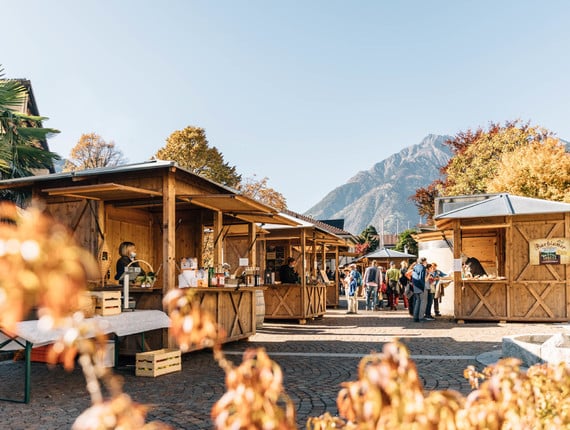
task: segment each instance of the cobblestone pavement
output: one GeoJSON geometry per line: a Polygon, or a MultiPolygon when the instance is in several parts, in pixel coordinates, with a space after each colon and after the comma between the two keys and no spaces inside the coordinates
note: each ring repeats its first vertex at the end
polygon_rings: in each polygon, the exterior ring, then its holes
{"type": "MultiPolygon", "coordinates": [[[[310,321],[304,326],[292,321],[269,321],[249,340],[223,345],[227,356],[236,364],[240,362],[244,350],[251,347],[263,347],[283,369],[285,390],[296,406],[298,428],[303,429],[309,417],[316,417],[326,412],[337,415],[336,398],[342,382],[356,380],[359,360],[368,353],[381,350],[384,343],[398,338],[406,344],[418,368],[425,390],[455,389],[465,395],[472,390],[463,376],[463,370],[470,364],[481,370],[486,366],[476,358],[481,354],[495,351],[498,358],[503,336],[527,333],[557,333],[566,330],[567,326],[559,324],[541,324],[459,323],[444,317],[432,322],[413,323],[406,310],[390,311],[361,311],[356,315],[347,315],[342,306],[338,309],[329,309],[324,317],[310,321]]],[[[133,363],[123,363],[115,372],[124,377],[124,389],[136,402],[153,405],[148,420],[158,420],[179,429],[213,429],[210,413],[212,406],[225,392],[223,372],[214,361],[209,350],[183,354],[183,371],[153,378],[135,377],[133,363]]],[[[59,366],[51,370],[43,363],[32,363],[32,388],[30,404],[24,404],[0,401],[1,428],[16,430],[70,429],[75,419],[91,404],[80,369],[68,373],[59,366]]],[[[23,362],[4,361],[0,363],[0,397],[23,395],[23,362]]]]}

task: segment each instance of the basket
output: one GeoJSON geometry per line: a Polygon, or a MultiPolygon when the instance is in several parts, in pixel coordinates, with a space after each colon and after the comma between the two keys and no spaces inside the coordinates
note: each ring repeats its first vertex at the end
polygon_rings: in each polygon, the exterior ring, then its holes
{"type": "Polygon", "coordinates": [[[134,260],[126,266],[125,265],[125,269],[129,268],[132,264],[137,263],[143,263],[147,266],[148,270],[145,275],[138,276],[134,281],[134,285],[139,286],[143,288],[152,288],[156,280],[155,272],[151,264],[143,260],[134,260]]]}

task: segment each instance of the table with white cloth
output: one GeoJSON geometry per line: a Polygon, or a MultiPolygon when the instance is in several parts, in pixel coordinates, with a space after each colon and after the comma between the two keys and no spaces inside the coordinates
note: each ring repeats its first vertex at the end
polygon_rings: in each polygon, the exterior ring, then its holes
{"type": "MultiPolygon", "coordinates": [[[[35,346],[37,347],[53,343],[62,336],[63,329],[49,330],[43,330],[38,327],[38,320],[31,320],[18,323],[14,335],[10,335],[0,328],[0,350],[6,351],[25,350],[25,384],[23,400],[2,398],[0,400],[28,403],[30,398],[31,384],[30,378],[31,372],[31,349],[35,346]]],[[[99,333],[114,334],[116,338],[140,333],[143,337],[145,332],[158,329],[169,328],[170,320],[167,314],[158,310],[135,310],[131,312],[123,312],[117,315],[105,316],[96,316],[86,320],[96,324],[99,333]]],[[[118,355],[118,348],[116,344],[115,355],[118,355]]],[[[144,351],[144,337],[142,343],[144,351]]]]}

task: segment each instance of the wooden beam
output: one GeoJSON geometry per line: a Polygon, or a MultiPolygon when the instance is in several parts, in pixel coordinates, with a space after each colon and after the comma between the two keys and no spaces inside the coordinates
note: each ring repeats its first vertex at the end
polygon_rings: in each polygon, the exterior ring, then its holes
{"type": "Polygon", "coordinates": [[[507,228],[511,225],[508,223],[499,223],[501,224],[496,224],[476,225],[461,225],[460,228],[462,230],[484,230],[496,228],[507,228]]]}
{"type": "Polygon", "coordinates": [[[163,190],[162,194],[163,198],[162,234],[163,260],[163,294],[167,294],[170,290],[175,288],[176,282],[176,263],[175,258],[176,228],[176,210],[175,187],[175,176],[169,171],[163,175],[163,190]]]}
{"type": "MultiPolygon", "coordinates": [[[[213,235],[215,239],[214,241],[213,258],[213,264],[214,268],[218,269],[218,266],[221,266],[222,262],[223,258],[223,240],[222,236],[223,224],[223,213],[220,211],[214,211],[213,216],[213,235]]],[[[221,267],[219,268],[221,271],[221,267]]]]}
{"type": "MultiPolygon", "coordinates": [[[[454,283],[454,316],[462,318],[466,315],[464,315],[462,295],[463,294],[461,281],[462,277],[461,271],[454,271],[453,275],[454,283]]],[[[454,243],[453,250],[454,265],[456,260],[461,258],[461,252],[462,244],[461,239],[460,222],[458,219],[454,219],[452,224],[453,230],[453,239],[454,243]]]]}
{"type": "Polygon", "coordinates": [[[256,226],[257,227],[255,223],[250,223],[248,226],[248,256],[250,267],[258,267],[259,265],[257,261],[257,248],[255,245],[257,238],[256,226]]]}

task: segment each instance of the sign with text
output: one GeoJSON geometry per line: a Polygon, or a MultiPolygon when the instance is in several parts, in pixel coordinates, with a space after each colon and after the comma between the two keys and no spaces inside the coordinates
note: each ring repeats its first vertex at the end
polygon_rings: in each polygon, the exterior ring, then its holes
{"type": "Polygon", "coordinates": [[[530,264],[534,265],[557,264],[570,264],[570,238],[546,238],[544,239],[535,239],[529,241],[529,246],[530,264]]]}

